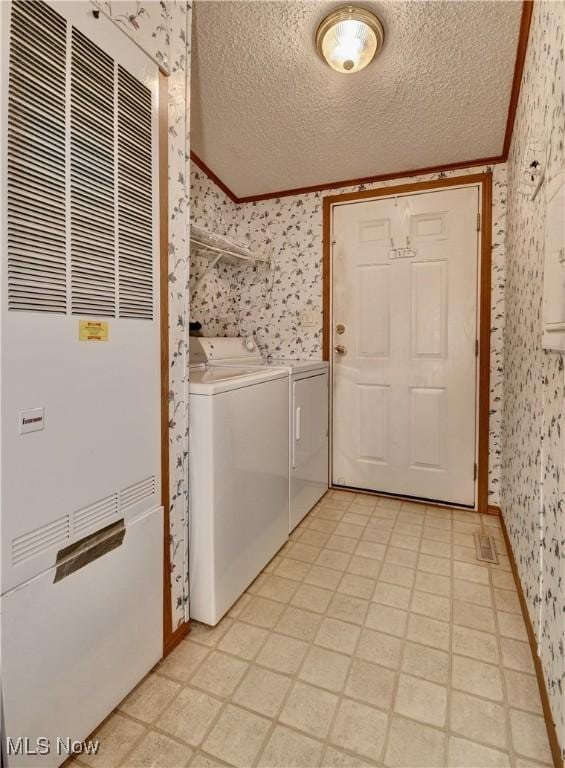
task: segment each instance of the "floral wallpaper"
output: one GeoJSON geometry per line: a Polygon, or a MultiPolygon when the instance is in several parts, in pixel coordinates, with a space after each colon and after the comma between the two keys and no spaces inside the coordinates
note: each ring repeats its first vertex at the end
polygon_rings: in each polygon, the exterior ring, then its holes
{"type": "MultiPolygon", "coordinates": [[[[238,335],[238,300],[237,283],[241,270],[234,266],[220,263],[211,269],[211,260],[191,246],[191,269],[190,284],[191,306],[191,320],[202,322],[206,336],[229,336],[238,335]]],[[[191,174],[191,222],[219,234],[237,237],[238,207],[197,167],[192,163],[191,174]]]]}
{"type": "MultiPolygon", "coordinates": [[[[202,226],[219,231],[271,256],[275,267],[272,275],[257,274],[254,270],[223,265],[205,273],[209,260],[192,254],[191,318],[202,322],[204,335],[254,335],[263,353],[292,358],[320,358],[322,353],[322,211],[324,196],[349,191],[393,186],[408,181],[419,181],[448,176],[474,174],[486,168],[474,168],[372,184],[236,205],[198,168],[193,165],[191,175],[192,220],[202,226]],[[314,313],[314,327],[302,327],[300,317],[303,310],[314,313]]],[[[504,164],[493,167],[493,234],[492,259],[490,423],[489,504],[499,504],[501,448],[500,434],[502,411],[502,341],[504,321],[506,170],[504,164]]]]}
{"type": "Polygon", "coordinates": [[[504,340],[504,390],[501,506],[507,526],[536,637],[559,739],[565,754],[565,450],[563,433],[565,426],[565,379],[563,355],[543,350],[541,346],[545,205],[545,191],[543,186],[533,202],[523,191],[523,157],[528,139],[548,142],[546,178],[550,178],[565,165],[564,25],[565,5],[561,2],[540,2],[535,3],[521,91],[508,166],[506,317],[504,340]]]}
{"type": "Polygon", "coordinates": [[[98,5],[142,48],[168,72],[168,108],[169,282],[169,417],[170,465],[170,539],[172,571],[171,575],[173,630],[188,619],[188,346],[188,314],[189,244],[188,240],[189,190],[187,183],[189,150],[190,104],[190,52],[191,6],[186,0],[144,0],[138,3],[127,0],[102,0],[98,5]]]}

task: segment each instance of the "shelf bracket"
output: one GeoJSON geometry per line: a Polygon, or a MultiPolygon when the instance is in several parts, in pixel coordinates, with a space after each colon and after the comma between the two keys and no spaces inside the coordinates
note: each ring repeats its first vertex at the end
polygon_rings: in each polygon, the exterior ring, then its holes
{"type": "Polygon", "coordinates": [[[204,271],[195,282],[193,292],[195,293],[199,288],[202,283],[207,276],[216,266],[219,262],[223,254],[217,254],[209,263],[204,271]]]}

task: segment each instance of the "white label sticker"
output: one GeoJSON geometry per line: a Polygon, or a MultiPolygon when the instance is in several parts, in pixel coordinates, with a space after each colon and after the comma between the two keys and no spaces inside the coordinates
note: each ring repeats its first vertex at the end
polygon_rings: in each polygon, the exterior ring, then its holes
{"type": "Polygon", "coordinates": [[[44,429],[44,408],[37,408],[19,412],[19,430],[20,434],[25,434],[30,432],[39,431],[44,429]]]}

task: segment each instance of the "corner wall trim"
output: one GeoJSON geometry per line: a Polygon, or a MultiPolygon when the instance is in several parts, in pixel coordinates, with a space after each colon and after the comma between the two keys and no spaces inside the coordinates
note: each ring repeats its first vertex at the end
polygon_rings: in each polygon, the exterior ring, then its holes
{"type": "Polygon", "coordinates": [[[161,421],[160,428],[161,450],[161,500],[163,511],[163,653],[170,641],[172,630],[171,552],[170,541],[169,412],[169,333],[168,276],[169,272],[168,239],[169,235],[168,226],[169,206],[168,183],[168,81],[165,75],[159,74],[159,215],[159,240],[160,262],[159,268],[160,292],[160,370],[161,388],[160,399],[161,421]]]}
{"type": "Polygon", "coordinates": [[[555,768],[562,768],[563,764],[561,748],[559,744],[555,723],[553,719],[545,677],[538,651],[538,646],[521,583],[504,517],[501,513],[501,520],[502,530],[509,557],[512,572],[516,586],[523,618],[525,623],[539,688],[543,712],[547,730],[549,744],[555,768]]]}
{"type": "Polygon", "coordinates": [[[168,642],[164,645],[163,652],[163,657],[168,656],[182,641],[191,631],[191,623],[190,620],[177,627],[168,638],[168,642]]]}
{"type": "Polygon", "coordinates": [[[241,202],[241,198],[238,198],[235,194],[197,155],[191,149],[190,154],[190,160],[217,186],[236,204],[241,202]]]}
{"type": "Polygon", "coordinates": [[[509,155],[513,131],[519,98],[526,56],[534,4],[534,0],[523,0],[519,34],[517,43],[515,64],[508,113],[505,135],[502,154],[505,163],[509,155]]]}

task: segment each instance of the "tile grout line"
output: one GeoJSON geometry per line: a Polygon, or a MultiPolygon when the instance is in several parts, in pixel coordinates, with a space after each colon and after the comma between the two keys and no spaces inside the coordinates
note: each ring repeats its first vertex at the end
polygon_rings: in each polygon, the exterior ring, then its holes
{"type": "Polygon", "coordinates": [[[449,637],[448,660],[447,692],[446,701],[446,716],[445,721],[446,737],[444,757],[444,765],[449,766],[451,740],[451,713],[452,701],[453,679],[453,660],[454,656],[453,647],[453,640],[455,621],[454,600],[455,602],[455,579],[454,540],[452,536],[451,545],[450,572],[450,628],[449,637]]]}
{"type": "MultiPolygon", "coordinates": [[[[510,704],[508,696],[507,688],[503,655],[502,650],[502,645],[498,613],[498,610],[494,610],[497,646],[500,662],[500,672],[503,695],[503,702],[505,709],[505,728],[506,738],[508,745],[508,751],[512,765],[516,764],[516,756],[514,753],[514,747],[511,730],[510,715],[510,704]]],[[[496,600],[494,591],[493,572],[489,566],[489,584],[493,601],[496,607],[496,600]]]]}
{"type": "MultiPolygon", "coordinates": [[[[279,710],[277,720],[273,724],[271,733],[275,731],[276,726],[280,721],[278,718],[284,709],[284,707],[296,682],[302,682],[303,684],[312,685],[319,690],[325,691],[328,690],[301,679],[300,674],[308,657],[310,648],[319,646],[315,646],[315,639],[319,631],[320,626],[327,615],[327,609],[330,604],[329,600],[325,612],[320,615],[320,624],[317,628],[316,633],[313,637],[294,676],[282,706],[279,710]]],[[[330,692],[337,696],[337,700],[332,718],[327,732],[322,744],[322,750],[320,756],[320,765],[325,757],[328,748],[331,743],[331,736],[335,722],[343,700],[342,691],[338,692],[332,691],[330,692]]],[[[354,654],[361,636],[361,630],[354,648],[354,650],[350,657],[343,687],[344,690],[354,654]]],[[[265,741],[254,764],[257,765],[267,746],[268,741],[265,741]]],[[[307,737],[312,738],[312,734],[308,733],[307,737]]],[[[348,565],[351,560],[351,556],[349,556],[348,565]]],[[[290,727],[285,722],[284,727],[290,727]]],[[[300,733],[299,729],[295,729],[300,733]]]]}
{"type": "MultiPolygon", "coordinates": [[[[302,610],[317,618],[322,619],[327,614],[323,613],[318,613],[308,609],[300,607],[299,610],[302,610]]],[[[218,649],[219,652],[228,654],[244,661],[248,662],[249,660],[242,656],[238,656],[232,652],[222,649],[218,649]]],[[[236,617],[238,618],[234,619],[240,622],[240,623],[244,623],[248,626],[255,627],[260,626],[247,621],[243,618],[236,617]]],[[[348,622],[347,619],[340,618],[336,620],[346,623],[351,624],[352,628],[355,627],[364,627],[365,625],[356,624],[352,622],[348,622]]],[[[479,694],[474,693],[470,695],[472,695],[483,700],[487,702],[492,702],[492,699],[488,697],[484,697],[479,694]]],[[[382,632],[388,636],[393,637],[398,637],[398,635],[391,633],[385,629],[381,628],[376,631],[382,632]]],[[[275,625],[274,627],[270,628],[271,632],[279,633],[284,635],[284,632],[275,625]]],[[[379,603],[373,600],[368,600],[369,606],[372,604],[379,605],[383,605],[383,607],[391,607],[384,603],[379,603]]],[[[420,643],[416,640],[410,640],[414,643],[420,645],[425,648],[430,648],[431,646],[424,644],[420,643]]],[[[265,666],[265,668],[270,669],[268,666],[262,664],[255,659],[253,662],[254,663],[261,667],[265,666]]],[[[467,656],[463,653],[460,654],[461,655],[472,660],[479,661],[476,657],[471,656],[467,656]]],[[[276,602],[278,604],[288,606],[291,604],[280,601],[272,600],[272,602],[276,602]]],[[[425,618],[435,618],[425,614],[418,613],[415,615],[421,616],[425,618]]],[[[483,605],[471,602],[470,605],[477,605],[480,607],[489,607],[483,605]]],[[[420,678],[418,674],[411,675],[420,679],[427,679],[425,678],[420,678]]],[[[451,622],[446,622],[440,619],[434,619],[442,622],[443,623],[450,623],[451,622]]],[[[487,632],[485,633],[494,636],[496,633],[487,632]]],[[[316,647],[325,648],[327,647],[316,644],[316,647]]],[[[410,591],[416,592],[418,591],[415,587],[410,591]]],[[[474,631],[484,632],[484,630],[476,630],[472,630],[474,631]]],[[[457,625],[462,627],[466,628],[466,625],[457,625]]],[[[490,605],[490,609],[494,611],[493,607],[490,605]]],[[[336,618],[331,616],[327,616],[327,618],[336,618]]],[[[462,602],[468,602],[470,601],[462,600],[462,602]]],[[[393,605],[391,609],[396,610],[393,605]]],[[[271,598],[265,598],[261,598],[269,600],[271,598]]],[[[309,644],[314,644],[312,640],[309,644]]],[[[217,642],[221,642],[220,638],[217,642]]],[[[330,648],[327,650],[335,650],[330,648]]],[[[529,710],[523,710],[527,712],[531,710],[529,710]]],[[[200,689],[205,692],[205,689],[200,689]]],[[[447,650],[443,652],[448,653],[447,650]]],[[[499,665],[492,665],[495,666],[501,666],[499,665]]],[[[473,581],[468,583],[474,583],[473,581]]],[[[295,607],[294,605],[289,607],[295,607]]],[[[411,613],[408,610],[407,613],[411,613]]],[[[473,629],[470,626],[469,629],[473,629]]],[[[488,661],[484,663],[489,663],[488,661]]],[[[526,672],[522,674],[527,674],[526,672]]],[[[342,653],[343,655],[347,655],[342,653]]]]}
{"type": "MultiPolygon", "coordinates": [[[[277,712],[276,716],[270,718],[271,722],[269,728],[264,736],[256,756],[253,761],[254,766],[257,764],[267,746],[268,742],[274,731],[278,722],[278,717],[283,710],[287,700],[291,692],[301,670],[308,652],[306,651],[302,660],[295,674],[290,677],[290,685],[277,712]]],[[[247,675],[247,672],[231,694],[229,701],[218,713],[218,716],[210,725],[201,743],[201,747],[212,732],[220,717],[230,703],[236,706],[233,702],[233,696],[247,675]]],[[[270,635],[275,631],[276,624],[272,627],[262,627],[267,630],[267,635],[261,648],[265,645],[270,635]]],[[[250,711],[255,715],[260,717],[265,715],[260,715],[253,710],[249,710],[244,707],[246,711],[250,711]]],[[[254,657],[254,661],[261,651],[259,649],[254,657]]],[[[243,622],[250,626],[257,626],[249,622],[243,622]]],[[[262,571],[257,578],[265,572],[262,571]]],[[[217,650],[217,644],[213,647],[217,650]]],[[[217,643],[221,642],[220,638],[217,643]]],[[[258,580],[256,578],[253,583],[258,580]]],[[[312,645],[311,641],[308,645],[312,645]]],[[[273,670],[267,667],[272,672],[273,670]]]]}
{"type": "MultiPolygon", "coordinates": [[[[361,639],[362,632],[360,631],[352,652],[346,676],[343,687],[338,697],[338,701],[332,717],[326,738],[326,742],[322,752],[322,759],[325,758],[330,747],[337,749],[345,749],[341,744],[338,748],[331,740],[331,737],[338,718],[345,695],[345,690],[351,669],[354,661],[356,657],[356,653],[361,639]]],[[[373,762],[376,762],[371,759],[364,756],[364,759],[369,759],[373,762]]],[[[352,751],[346,750],[351,754],[356,754],[352,751]]]]}
{"type": "MultiPolygon", "coordinates": [[[[400,676],[402,669],[408,639],[407,634],[407,624],[405,626],[402,638],[398,638],[398,636],[385,630],[387,636],[395,637],[401,640],[401,652],[398,667],[394,671],[395,679],[394,677],[395,685],[390,705],[387,710],[381,706],[345,694],[345,688],[354,662],[357,657],[357,652],[363,630],[371,631],[366,625],[367,616],[371,605],[380,605],[382,604],[371,598],[367,599],[361,598],[367,604],[365,608],[363,621],[361,624],[328,614],[332,600],[331,596],[324,609],[321,613],[297,606],[292,606],[311,615],[316,616],[319,620],[318,625],[314,634],[309,641],[306,642],[306,651],[298,668],[292,677],[285,674],[283,675],[289,679],[289,687],[277,711],[276,715],[272,717],[266,716],[263,713],[259,714],[256,711],[249,708],[244,704],[234,704],[233,698],[248,676],[252,667],[256,665],[259,669],[263,668],[261,664],[256,661],[262,649],[272,635],[279,633],[283,636],[287,636],[283,629],[277,627],[287,609],[291,606],[291,602],[294,595],[300,589],[301,585],[307,585],[306,579],[316,565],[322,568],[326,568],[340,574],[339,579],[336,583],[336,586],[331,589],[329,589],[315,585],[309,585],[319,589],[324,590],[329,593],[334,597],[339,594],[345,598],[348,593],[338,592],[339,587],[342,583],[347,575],[360,577],[373,583],[373,593],[378,583],[389,584],[389,582],[384,581],[382,575],[383,569],[388,552],[391,547],[398,549],[397,543],[393,538],[398,526],[406,526],[404,530],[400,531],[400,535],[408,536],[415,535],[414,531],[406,533],[408,526],[413,526],[413,528],[420,528],[418,536],[418,546],[417,550],[399,547],[405,552],[412,551],[417,551],[416,559],[413,564],[407,567],[405,563],[399,564],[389,563],[392,565],[412,571],[412,577],[410,591],[410,598],[407,609],[405,610],[407,623],[411,615],[423,616],[429,618],[435,618],[427,614],[412,613],[412,607],[416,593],[421,592],[424,594],[438,594],[431,591],[421,590],[417,589],[416,579],[418,573],[428,573],[425,571],[421,571],[418,567],[420,563],[420,555],[428,553],[422,553],[422,545],[425,540],[438,541],[438,542],[445,541],[445,537],[441,535],[439,539],[430,539],[425,536],[426,526],[427,521],[433,519],[433,513],[428,518],[428,509],[424,507],[424,511],[414,515],[412,520],[410,519],[412,510],[408,508],[406,516],[401,516],[402,509],[402,505],[396,510],[389,510],[393,519],[390,529],[386,525],[387,535],[387,542],[384,546],[384,550],[381,557],[372,557],[364,558],[370,561],[378,563],[378,569],[374,576],[369,577],[347,570],[351,565],[353,557],[357,556],[356,551],[359,544],[363,539],[362,533],[372,527],[369,523],[383,519],[375,514],[378,504],[373,506],[365,505],[354,505],[354,500],[350,499],[347,505],[336,510],[340,515],[338,519],[329,521],[334,525],[334,532],[327,531],[318,533],[323,533],[323,536],[326,537],[325,543],[320,546],[307,545],[317,550],[316,561],[322,551],[327,550],[341,552],[341,550],[333,550],[327,546],[332,536],[343,535],[335,533],[335,529],[346,514],[357,514],[366,518],[358,537],[349,537],[345,534],[344,538],[351,538],[355,543],[354,549],[348,552],[342,553],[347,555],[346,561],[346,565],[341,569],[326,565],[322,565],[315,562],[310,562],[306,563],[303,561],[295,560],[290,556],[291,552],[288,550],[281,555],[282,550],[274,556],[270,562],[256,579],[254,583],[263,577],[262,582],[268,582],[269,577],[275,575],[278,568],[284,561],[287,558],[308,567],[306,573],[299,579],[294,579],[283,576],[277,576],[277,577],[295,585],[295,588],[291,596],[287,599],[276,600],[271,597],[260,595],[261,585],[259,583],[258,591],[243,594],[249,594],[250,600],[254,600],[257,597],[270,602],[281,606],[281,614],[273,626],[267,627],[262,627],[267,631],[262,643],[255,651],[251,659],[240,656],[233,652],[220,649],[219,645],[230,630],[234,623],[241,623],[247,626],[257,627],[257,625],[240,618],[240,614],[246,611],[248,603],[244,604],[241,610],[236,614],[232,616],[231,611],[233,608],[228,612],[231,622],[223,633],[209,645],[203,642],[199,642],[197,637],[192,639],[188,638],[187,642],[194,642],[201,647],[206,647],[206,654],[192,671],[189,677],[186,681],[179,681],[178,679],[169,677],[157,667],[148,674],[155,675],[179,684],[179,689],[175,695],[151,722],[136,719],[119,710],[120,715],[139,724],[143,727],[143,731],[136,740],[122,759],[122,762],[126,760],[138,746],[140,741],[149,733],[153,731],[161,733],[161,729],[159,729],[154,724],[161,716],[173,703],[183,690],[191,686],[191,679],[196,675],[201,666],[212,653],[216,652],[224,654],[231,658],[239,659],[243,661],[249,666],[227,699],[220,700],[216,694],[211,694],[205,689],[200,689],[196,686],[192,686],[196,690],[202,690],[206,695],[211,696],[222,704],[217,715],[208,727],[198,747],[194,747],[181,739],[178,739],[165,731],[163,733],[175,741],[191,748],[194,750],[194,754],[191,758],[191,764],[197,757],[198,753],[203,753],[202,746],[216,725],[218,720],[229,704],[240,707],[244,710],[251,712],[256,716],[271,720],[270,727],[260,746],[255,762],[257,762],[263,754],[266,748],[269,739],[278,723],[294,732],[304,735],[308,738],[313,738],[318,743],[322,743],[322,756],[325,756],[330,745],[335,746],[331,740],[331,736],[339,710],[344,699],[356,701],[368,707],[384,713],[388,716],[387,724],[387,728],[383,742],[381,754],[382,759],[385,759],[389,741],[391,725],[394,714],[394,707],[400,676]],[[337,694],[337,701],[326,737],[322,740],[308,732],[304,732],[292,726],[280,722],[279,718],[293,689],[296,682],[300,680],[298,676],[302,670],[304,664],[310,648],[322,648],[345,657],[348,659],[347,670],[345,675],[343,687],[337,694]],[[344,653],[340,651],[336,651],[333,647],[326,648],[326,646],[317,644],[315,640],[323,622],[326,619],[333,619],[351,625],[352,628],[357,627],[359,634],[351,653],[344,653]],[[272,563],[276,560],[278,561],[275,567],[272,563]],[[421,523],[418,527],[416,524],[416,520],[421,523]]],[[[450,618],[448,623],[449,627],[449,666],[447,692],[447,703],[446,722],[443,729],[439,729],[442,733],[447,731],[446,750],[446,755],[449,747],[450,724],[447,717],[450,713],[450,700],[452,688],[452,679],[451,674],[454,654],[453,651],[453,632],[454,626],[453,603],[455,596],[453,592],[453,588],[455,584],[455,578],[454,567],[456,562],[468,563],[468,560],[455,560],[454,546],[458,546],[462,549],[471,549],[462,544],[456,544],[455,534],[459,532],[454,527],[454,522],[462,522],[454,515],[450,515],[451,524],[450,527],[450,557],[441,559],[448,559],[450,563],[450,618]]],[[[502,662],[501,645],[501,637],[498,619],[499,612],[497,606],[494,590],[495,590],[493,575],[494,569],[489,566],[485,566],[487,570],[489,582],[489,590],[491,598],[491,604],[490,609],[495,617],[495,628],[494,632],[485,632],[490,636],[496,636],[497,647],[499,655],[499,661],[497,667],[501,675],[503,688],[503,704],[506,710],[505,714],[508,715],[510,707],[508,700],[508,695],[506,687],[506,682],[504,674],[504,667],[502,662]]],[[[486,701],[492,704],[493,700],[468,691],[467,693],[480,700],[486,701]]],[[[407,717],[408,720],[422,725],[426,725],[438,731],[437,726],[431,726],[423,721],[407,717]]],[[[326,689],[316,684],[305,681],[300,681],[305,684],[313,687],[318,690],[325,691],[326,689]]],[[[351,755],[356,755],[358,759],[361,755],[346,748],[340,746],[339,749],[351,755]]],[[[293,541],[299,541],[304,532],[311,529],[306,525],[299,531],[300,535],[293,541]]],[[[469,739],[472,743],[479,744],[483,744],[492,750],[494,745],[469,739]]],[[[474,527],[479,527],[485,531],[484,519],[480,518],[479,526],[474,525],[474,527]]],[[[513,745],[510,737],[508,741],[509,747],[507,751],[513,754],[513,745]]],[[[501,589],[511,594],[516,591],[511,589],[504,589],[504,586],[496,589],[501,589]]],[[[507,572],[507,568],[499,567],[500,573],[507,572]]],[[[438,526],[438,530],[446,530],[445,526],[438,526]]],[[[472,631],[482,632],[483,630],[468,628],[472,631]]],[[[412,676],[426,681],[426,678],[420,678],[417,674],[412,676]]],[[[475,603],[480,607],[488,607],[479,603],[475,603]]],[[[529,674],[520,670],[514,670],[523,674],[529,674]]],[[[474,605],[476,604],[470,601],[463,599],[463,602],[469,602],[474,605]]],[[[509,728],[509,720],[507,716],[507,731],[509,728]]],[[[439,557],[437,552],[430,557],[439,557]]],[[[470,580],[462,579],[465,581],[469,581],[469,583],[477,583],[470,580]]],[[[468,658],[478,661],[475,657],[470,656],[468,658]]],[[[315,515],[309,521],[318,519],[315,515]]],[[[497,538],[497,545],[500,549],[500,544],[497,538]]],[[[384,667],[381,663],[376,665],[380,667],[384,667]]],[[[267,667],[271,673],[274,669],[267,667]]],[[[530,713],[532,710],[523,710],[530,713]]],[[[432,572],[429,575],[437,575],[432,572]]],[[[468,739],[468,737],[462,736],[462,738],[468,739]]],[[[499,748],[494,747],[497,752],[499,748]]],[[[401,586],[399,583],[394,586],[401,586]]],[[[509,611],[502,611],[503,614],[509,611]]],[[[354,525],[357,523],[350,523],[349,524],[354,525]]],[[[366,539],[366,541],[371,541],[371,539],[366,539]]],[[[509,613],[514,613],[510,609],[509,613]]],[[[521,706],[516,708],[521,710],[521,706]]],[[[355,595],[349,595],[351,598],[355,595]]],[[[381,628],[377,631],[383,631],[381,628]]],[[[416,640],[414,643],[419,644],[416,640]]],[[[372,660],[370,663],[375,664],[372,660]]],[[[460,554],[464,556],[464,552],[460,554]]],[[[319,510],[319,507],[314,508],[319,510]]],[[[382,544],[382,541],[377,543],[382,544]]],[[[385,607],[388,604],[384,603],[385,607]]],[[[335,695],[334,691],[331,692],[335,695]]]]}
{"type": "MultiPolygon", "coordinates": [[[[341,691],[339,693],[338,699],[330,724],[326,737],[326,742],[322,752],[322,762],[326,756],[329,748],[339,748],[330,740],[339,715],[345,695],[345,691],[351,670],[355,659],[362,635],[363,623],[360,627],[358,636],[351,653],[347,671],[341,691]]],[[[364,621],[365,623],[370,607],[370,601],[364,613],[364,621]]],[[[340,745],[339,749],[344,749],[340,745]]],[[[371,759],[371,762],[376,762],[371,759]]]]}
{"type": "Polygon", "coordinates": [[[401,640],[401,647],[398,670],[396,672],[390,706],[390,715],[385,735],[382,756],[383,763],[386,764],[386,757],[390,740],[397,696],[400,685],[400,678],[402,673],[408,634],[408,628],[411,612],[411,608],[416,590],[416,579],[417,565],[419,560],[423,538],[423,531],[425,524],[423,522],[418,544],[417,555],[414,570],[414,578],[412,582],[408,606],[406,610],[406,623],[403,636],[401,640]]]}
{"type": "MultiPolygon", "coordinates": [[[[323,743],[320,761],[322,764],[329,748],[335,748],[334,742],[331,739],[332,735],[345,695],[345,689],[361,638],[363,626],[371,604],[369,600],[364,615],[363,625],[351,625],[359,628],[359,633],[349,658],[347,670],[342,688],[338,692],[332,691],[337,697],[335,708],[325,737],[323,743]]],[[[329,601],[320,623],[320,626],[324,618],[334,618],[327,615],[327,611],[332,601],[329,601]]],[[[297,674],[297,680],[307,658],[308,651],[304,657],[297,674]]],[[[310,644],[311,647],[320,647],[315,645],[315,639],[319,631],[319,627],[310,644]]],[[[352,503],[346,509],[340,519],[342,519],[348,510],[351,509],[352,503]]],[[[362,529],[365,530],[370,519],[370,515],[362,529]]],[[[340,584],[347,572],[345,569],[338,585],[340,584]]],[[[353,554],[351,554],[347,562],[348,566],[350,564],[353,554]]],[[[356,541],[361,541],[362,533],[359,537],[356,541]]],[[[333,594],[338,594],[336,586],[333,594]]],[[[315,684],[308,682],[309,685],[313,685],[318,688],[315,684]]],[[[336,652],[334,648],[330,650],[336,652]]]]}

